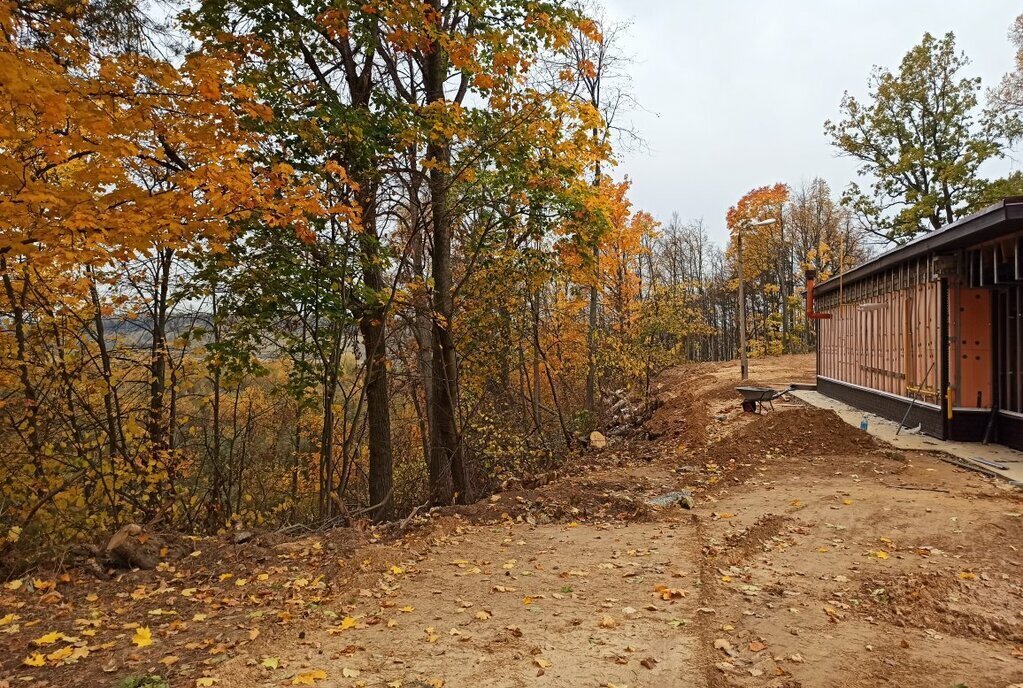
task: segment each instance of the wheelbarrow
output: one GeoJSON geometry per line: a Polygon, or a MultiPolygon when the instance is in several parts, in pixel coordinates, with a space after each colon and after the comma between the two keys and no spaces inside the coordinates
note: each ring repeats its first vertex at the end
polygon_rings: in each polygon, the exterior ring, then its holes
{"type": "Polygon", "coordinates": [[[749,386],[735,388],[743,397],[742,406],[743,412],[756,413],[761,413],[766,405],[773,411],[773,401],[795,389],[794,385],[782,390],[765,387],[756,387],[749,386]]]}

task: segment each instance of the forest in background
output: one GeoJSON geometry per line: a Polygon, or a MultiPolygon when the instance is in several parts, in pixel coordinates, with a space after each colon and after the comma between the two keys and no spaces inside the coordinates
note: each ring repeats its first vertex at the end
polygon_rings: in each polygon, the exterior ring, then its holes
{"type": "MultiPolygon", "coordinates": [[[[622,394],[645,400],[659,371],[683,361],[731,359],[738,354],[735,237],[744,234],[748,329],[753,355],[806,351],[814,344],[800,305],[803,268],[831,276],[869,256],[873,229],[901,241],[931,222],[934,229],[1020,183],[1019,176],[982,184],[976,168],[1010,140],[1009,120],[972,124],[979,83],[968,82],[946,118],[964,144],[924,156],[899,143],[905,162],[859,147],[855,131],[892,131],[891,123],[862,121],[864,109],[848,98],[842,105],[845,122],[827,125],[837,147],[890,187],[840,197],[823,180],[753,189],[727,215],[733,242],[716,247],[702,221],[657,219],[633,206],[614,151],[635,137],[622,120],[633,100],[618,39],[627,27],[604,18],[598,8],[531,0],[349,2],[209,0],[165,21],[126,0],[87,3],[0,1],[0,278],[0,482],[0,558],[28,559],[130,524],[211,534],[237,528],[319,527],[404,516],[418,506],[468,502],[505,482],[541,475],[587,438],[622,394]],[[935,220],[935,199],[955,172],[964,176],[935,220]],[[890,213],[894,203],[868,204],[887,192],[912,210],[890,213]]],[[[955,47],[925,40],[921,48],[933,74],[957,72],[955,47]]],[[[881,73],[874,97],[924,98],[898,78],[928,70],[906,63],[891,83],[881,73]]],[[[1014,84],[1007,77],[1000,113],[1011,111],[1014,84]]]]}

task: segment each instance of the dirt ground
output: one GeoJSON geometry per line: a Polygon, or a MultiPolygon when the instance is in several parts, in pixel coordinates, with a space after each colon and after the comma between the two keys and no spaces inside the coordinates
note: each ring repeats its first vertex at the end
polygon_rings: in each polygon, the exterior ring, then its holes
{"type": "MultiPolygon", "coordinates": [[[[766,687],[866,686],[1005,688],[1023,683],[1023,500],[1015,488],[947,464],[931,453],[898,453],[824,411],[784,402],[765,415],[742,414],[735,393],[737,364],[700,364],[672,370],[661,379],[663,404],[646,426],[651,440],[615,439],[604,449],[585,454],[545,485],[507,491],[472,507],[445,510],[390,527],[226,548],[196,541],[195,552],[160,570],[128,574],[120,581],[86,583],[79,575],[0,588],[0,678],[0,686],[112,686],[126,675],[164,675],[172,686],[421,686],[766,687]],[[695,509],[651,506],[647,500],[680,489],[692,491],[695,509]],[[73,663],[48,657],[64,647],[88,651],[73,663]],[[151,631],[152,644],[132,643],[142,625],[151,631]],[[66,636],[41,647],[36,641],[57,630],[66,636]],[[24,665],[34,654],[45,666],[24,665]]],[[[814,377],[811,355],[751,361],[753,382],[776,385],[814,377]]]]}

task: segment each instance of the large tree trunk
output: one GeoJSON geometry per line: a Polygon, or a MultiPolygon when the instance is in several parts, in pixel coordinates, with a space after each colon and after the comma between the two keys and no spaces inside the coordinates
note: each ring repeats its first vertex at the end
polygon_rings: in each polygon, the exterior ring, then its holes
{"type": "Polygon", "coordinates": [[[369,449],[369,503],[377,508],[371,513],[375,520],[385,520],[392,515],[392,448],[390,432],[389,397],[386,346],[386,333],[387,301],[385,297],[380,244],[376,221],[375,193],[371,181],[364,181],[360,187],[360,202],[363,216],[360,259],[368,295],[359,323],[366,357],[366,390],[369,449]]]}
{"type": "MultiPolygon", "coordinates": [[[[431,393],[432,398],[430,476],[431,502],[438,505],[449,504],[456,499],[465,501],[467,488],[456,415],[457,401],[457,363],[452,331],[453,318],[452,269],[451,259],[452,225],[449,203],[451,150],[448,142],[432,138],[427,147],[427,157],[432,163],[429,176],[433,233],[432,270],[433,284],[433,305],[431,393]]],[[[427,105],[445,101],[444,84],[447,72],[447,56],[439,41],[435,40],[426,59],[424,79],[427,105]]],[[[431,4],[440,17],[441,0],[431,0],[431,4]]]]}

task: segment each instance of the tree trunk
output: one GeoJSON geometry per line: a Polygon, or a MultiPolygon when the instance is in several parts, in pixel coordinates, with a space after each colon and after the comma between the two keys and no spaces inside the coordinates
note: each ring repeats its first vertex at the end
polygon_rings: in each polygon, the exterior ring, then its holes
{"type": "Polygon", "coordinates": [[[148,430],[153,461],[158,461],[169,446],[164,398],[166,389],[167,359],[167,321],[169,309],[169,286],[173,249],[165,249],[157,255],[157,279],[154,297],[151,345],[150,380],[150,400],[148,430]]]}
{"type": "MultiPolygon", "coordinates": [[[[5,258],[0,257],[0,269],[3,273],[3,284],[11,308],[16,344],[16,359],[18,363],[19,379],[26,409],[27,443],[36,479],[42,481],[45,475],[42,460],[43,451],[40,431],[38,394],[31,378],[27,347],[27,335],[25,329],[25,299],[28,283],[28,275],[23,273],[23,283],[20,296],[14,286],[5,258]]],[[[35,487],[37,495],[44,493],[44,486],[40,484],[35,487]]]]}
{"type": "MultiPolygon", "coordinates": [[[[456,499],[466,501],[466,482],[456,416],[457,394],[457,363],[452,331],[453,318],[452,269],[451,259],[452,225],[449,204],[451,150],[448,142],[433,137],[427,147],[427,157],[432,164],[429,176],[429,185],[433,231],[432,272],[434,286],[432,303],[433,309],[431,399],[434,412],[431,419],[430,487],[432,503],[439,505],[450,504],[456,499]]],[[[430,52],[426,55],[424,76],[427,105],[445,101],[444,84],[447,74],[447,54],[440,41],[434,39],[430,52]]],[[[441,0],[430,0],[430,4],[441,17],[441,0]]]]}
{"type": "Polygon", "coordinates": [[[89,277],[90,298],[93,306],[93,319],[98,352],[100,360],[101,374],[104,382],[103,399],[107,435],[111,464],[119,453],[122,458],[128,459],[120,426],[120,417],[119,406],[112,380],[112,365],[105,335],[105,327],[100,299],[93,272],[90,266],[87,270],[89,277]]]}
{"type": "Polygon", "coordinates": [[[416,360],[423,397],[423,413],[420,422],[425,463],[430,466],[431,454],[431,435],[433,426],[432,377],[433,356],[432,349],[432,322],[430,296],[425,287],[427,283],[425,267],[426,235],[422,210],[419,197],[419,188],[417,183],[413,183],[412,191],[410,227],[413,233],[411,262],[413,272],[419,286],[413,295],[414,323],[412,328],[417,350],[416,360]]]}
{"type": "MultiPolygon", "coordinates": [[[[211,403],[212,423],[212,484],[210,488],[211,498],[207,524],[211,529],[225,525],[229,502],[226,493],[222,462],[223,456],[222,447],[223,433],[221,424],[222,370],[218,357],[212,364],[213,380],[213,394],[211,403]]],[[[215,285],[212,297],[212,332],[214,345],[220,345],[220,330],[218,318],[218,303],[215,285]]]]}
{"type": "Polygon", "coordinates": [[[538,436],[543,434],[541,411],[540,362],[540,351],[539,346],[540,338],[539,334],[540,318],[540,298],[541,292],[539,287],[532,292],[530,301],[534,343],[532,361],[532,372],[531,401],[533,420],[538,436]]]}
{"type": "Polygon", "coordinates": [[[360,258],[367,292],[367,301],[362,310],[359,325],[363,340],[366,359],[366,390],[369,455],[369,504],[378,507],[371,513],[374,519],[380,521],[388,519],[393,513],[391,500],[393,467],[389,409],[389,393],[386,348],[386,330],[387,304],[380,252],[380,243],[376,222],[375,191],[370,180],[360,183],[360,204],[363,215],[360,258]]]}
{"type": "MultiPolygon", "coordinates": [[[[592,245],[593,275],[593,283],[590,287],[589,294],[587,337],[587,370],[585,407],[592,415],[591,422],[596,423],[597,402],[596,404],[597,391],[596,336],[598,324],[599,292],[600,280],[599,255],[599,244],[595,238],[592,245]]],[[[599,187],[601,183],[601,167],[599,161],[595,166],[594,173],[593,186],[599,187]]],[[[599,141],[599,131],[595,128],[591,133],[595,142],[599,141]]],[[[599,110],[599,100],[594,94],[592,105],[599,110]]]]}

